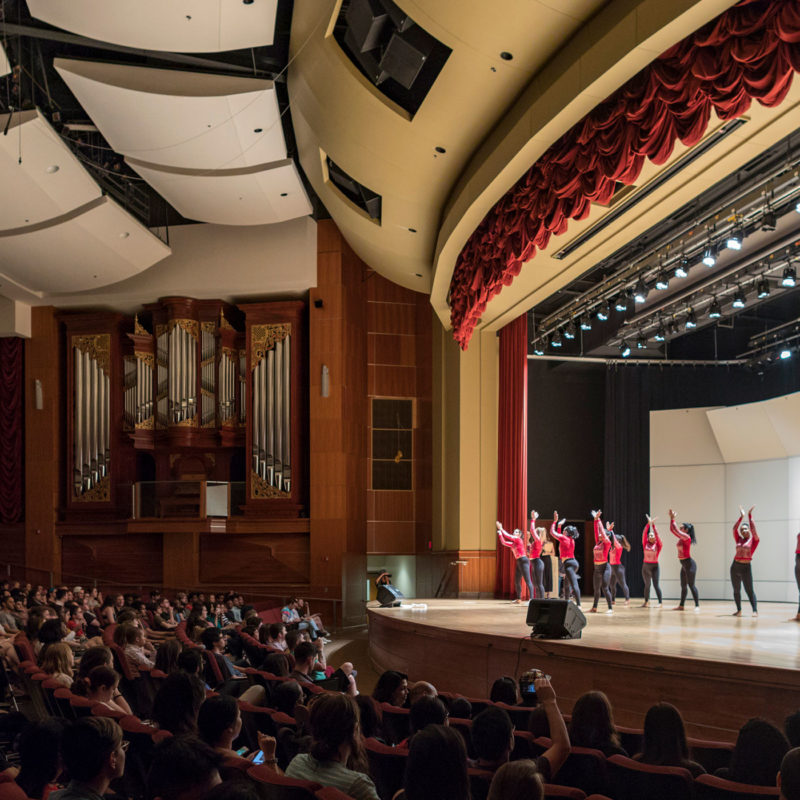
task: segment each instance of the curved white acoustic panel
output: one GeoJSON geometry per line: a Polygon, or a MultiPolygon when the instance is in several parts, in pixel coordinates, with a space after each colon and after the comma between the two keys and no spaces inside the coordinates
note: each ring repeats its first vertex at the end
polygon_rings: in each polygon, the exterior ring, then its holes
{"type": "Polygon", "coordinates": [[[67,146],[38,110],[30,110],[9,115],[0,115],[0,221],[0,231],[37,224],[62,215],[101,196],[101,190],[67,146]]]}
{"type": "Polygon", "coordinates": [[[10,73],[11,70],[9,62],[4,49],[0,43],[0,78],[10,73]]]}
{"type": "Polygon", "coordinates": [[[109,143],[117,152],[149,163],[184,168],[227,169],[251,166],[285,159],[287,155],[273,81],[62,59],[54,59],[55,67],[109,143]]]}
{"type": "Polygon", "coordinates": [[[45,223],[11,231],[0,232],[0,272],[19,286],[36,293],[76,292],[107,285],[135,275],[170,254],[171,249],[108,197],[102,197],[77,210],[45,223]]]}
{"type": "Polygon", "coordinates": [[[280,222],[311,214],[311,207],[292,159],[236,170],[192,170],[165,168],[127,158],[126,162],[187,219],[231,225],[256,225],[280,222]]]}
{"type": "Polygon", "coordinates": [[[269,45],[273,44],[277,0],[255,0],[247,4],[240,0],[115,0],[27,0],[31,15],[56,27],[98,40],[143,49],[182,52],[216,52],[269,45]]]}

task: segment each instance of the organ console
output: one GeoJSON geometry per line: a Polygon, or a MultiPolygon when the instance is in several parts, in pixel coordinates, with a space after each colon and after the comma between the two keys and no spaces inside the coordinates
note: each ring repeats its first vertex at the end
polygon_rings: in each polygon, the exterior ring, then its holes
{"type": "Polygon", "coordinates": [[[245,481],[243,513],[250,516],[298,517],[305,505],[303,444],[306,430],[304,304],[300,302],[253,303],[235,306],[221,301],[168,297],[147,305],[133,318],[107,313],[62,313],[67,343],[67,489],[66,516],[90,513],[119,517],[129,513],[130,485],[143,477],[163,482],[182,478],[182,464],[191,463],[192,478],[217,481],[245,481]],[[151,464],[148,475],[137,474],[142,464],[151,464]]]}

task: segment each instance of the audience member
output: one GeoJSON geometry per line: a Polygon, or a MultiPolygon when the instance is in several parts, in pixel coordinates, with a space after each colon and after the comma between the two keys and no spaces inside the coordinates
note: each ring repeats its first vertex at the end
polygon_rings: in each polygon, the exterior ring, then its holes
{"type": "Polygon", "coordinates": [[[470,797],[466,750],[463,738],[455,731],[448,727],[437,725],[431,725],[413,737],[406,765],[404,784],[404,800],[464,800],[470,797]]]}
{"type": "Polygon", "coordinates": [[[41,671],[49,675],[54,680],[66,688],[70,688],[73,683],[73,672],[74,658],[71,647],[63,642],[57,642],[48,646],[41,660],[41,671]]]}
{"type": "Polygon", "coordinates": [[[780,770],[778,774],[776,783],[780,793],[780,800],[800,800],[800,747],[795,747],[787,752],[781,761],[780,770]]]}
{"type": "Polygon", "coordinates": [[[136,668],[142,667],[151,670],[155,665],[155,648],[147,641],[143,630],[139,627],[129,623],[119,624],[114,636],[115,641],[124,642],[123,649],[125,655],[136,668]]]}
{"type": "Polygon", "coordinates": [[[88,675],[95,668],[101,666],[113,667],[113,658],[111,650],[105,646],[95,646],[86,650],[79,662],[77,672],[75,673],[73,683],[71,689],[73,693],[82,696],[86,696],[88,687],[88,675]]]}
{"type": "Polygon", "coordinates": [[[373,781],[367,774],[367,761],[358,731],[359,719],[358,707],[353,698],[346,694],[326,693],[317,697],[311,705],[309,718],[312,740],[310,753],[297,755],[291,762],[286,772],[287,777],[314,781],[325,786],[333,786],[356,800],[379,800],[373,781]]]}
{"type": "Polygon", "coordinates": [[[495,680],[490,691],[490,700],[494,703],[502,703],[513,706],[519,704],[520,700],[518,684],[513,678],[505,676],[495,680]]]}
{"type": "Polygon", "coordinates": [[[800,747],[800,710],[798,710],[786,717],[784,724],[784,730],[786,737],[792,748],[800,747]]]}
{"type": "Polygon", "coordinates": [[[495,773],[490,786],[487,800],[543,800],[544,796],[543,783],[535,761],[528,759],[522,759],[502,765],[495,773]]]}
{"type": "Polygon", "coordinates": [[[409,707],[414,705],[416,701],[423,697],[437,697],[438,693],[435,687],[431,683],[424,681],[419,681],[409,686],[408,701],[409,707]]]}
{"type": "Polygon", "coordinates": [[[404,706],[408,695],[408,676],[395,670],[388,670],[380,675],[372,694],[373,698],[379,703],[387,703],[394,706],[400,707],[404,706]]]}
{"type": "Polygon", "coordinates": [[[603,692],[595,691],[590,691],[579,697],[573,708],[569,731],[570,740],[573,746],[585,747],[600,750],[608,757],[617,754],[628,756],[627,752],[621,747],[619,737],[614,725],[612,711],[608,698],[603,692]]]}
{"type": "Polygon", "coordinates": [[[463,697],[457,697],[449,702],[449,712],[451,717],[462,719],[471,719],[472,715],[472,705],[469,700],[463,697]]]}
{"type": "MultiPolygon", "coordinates": [[[[202,632],[201,639],[210,657],[215,659],[224,683],[219,686],[215,686],[216,691],[231,695],[256,705],[263,705],[265,698],[265,692],[264,687],[259,685],[249,686],[246,675],[236,668],[230,659],[223,652],[225,639],[220,630],[214,627],[209,627],[202,632]]],[[[207,664],[206,675],[206,682],[213,685],[217,682],[211,666],[207,664]]]]}
{"type": "Polygon", "coordinates": [[[200,800],[216,786],[221,783],[219,769],[222,759],[210,746],[195,736],[187,735],[178,735],[165,740],[155,750],[147,777],[147,800],[200,800]]]}
{"type": "Polygon", "coordinates": [[[289,661],[286,655],[282,653],[273,652],[267,654],[259,668],[260,669],[278,677],[288,677],[290,672],[290,666],[289,661]]]}
{"type": "MultiPolygon", "coordinates": [[[[295,667],[289,675],[302,685],[314,683],[314,669],[320,651],[310,642],[301,642],[294,650],[295,667]]],[[[338,677],[340,681],[339,690],[345,691],[352,696],[356,696],[358,692],[351,662],[346,662],[330,677],[338,677]]],[[[320,673],[321,677],[325,677],[324,673],[320,673]]]]}
{"type": "Polygon", "coordinates": [[[789,749],[789,743],[781,731],[765,720],[753,717],[745,723],[740,730],[731,758],[729,767],[717,770],[715,775],[737,782],[760,786],[773,786],[783,758],[789,749]]]}
{"type": "Polygon", "coordinates": [[[300,685],[296,680],[288,680],[280,683],[274,688],[271,699],[272,707],[279,711],[293,717],[295,707],[303,702],[304,694],[300,685]]]}
{"type": "Polygon", "coordinates": [[[175,735],[195,733],[197,729],[197,714],[206,694],[200,678],[178,671],[164,679],[155,696],[153,704],[153,719],[160,729],[164,729],[175,735]]]}
{"type": "Polygon", "coordinates": [[[380,742],[384,743],[382,736],[380,710],[375,700],[369,695],[360,694],[354,699],[359,709],[360,719],[360,730],[364,739],[373,738],[380,742]]]}
{"type": "Polygon", "coordinates": [[[119,676],[113,669],[107,666],[97,666],[88,674],[88,690],[86,695],[87,699],[95,703],[100,704],[112,711],[117,711],[127,715],[131,713],[130,707],[118,690],[119,676]]]}
{"type": "Polygon", "coordinates": [[[166,674],[170,674],[178,670],[178,659],[182,649],[181,643],[175,638],[165,640],[158,648],[155,657],[155,669],[159,670],[166,674]]]}
{"type": "Polygon", "coordinates": [[[47,719],[37,722],[32,722],[21,733],[18,745],[19,763],[19,772],[16,778],[16,783],[31,800],[42,800],[52,787],[58,776],[61,768],[60,752],[64,726],[61,720],[47,719]]]}
{"type": "Polygon", "coordinates": [[[695,777],[706,772],[699,763],[688,759],[688,748],[683,720],[678,709],[668,703],[659,703],[650,708],[645,716],[644,727],[643,750],[633,758],[649,765],[684,767],[695,777]]]}

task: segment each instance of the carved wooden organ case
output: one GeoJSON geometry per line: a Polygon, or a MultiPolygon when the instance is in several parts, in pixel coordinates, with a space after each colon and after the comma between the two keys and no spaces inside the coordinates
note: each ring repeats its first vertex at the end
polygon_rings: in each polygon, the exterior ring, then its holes
{"type": "Polygon", "coordinates": [[[305,504],[306,362],[303,302],[258,303],[235,306],[219,301],[169,297],[146,306],[135,318],[99,313],[62,315],[67,340],[67,512],[104,511],[124,516],[132,482],[136,481],[136,451],[152,451],[158,480],[176,479],[168,470],[175,461],[193,453],[215,468],[204,477],[210,480],[231,480],[230,466],[235,450],[242,449],[246,486],[243,512],[250,517],[298,517],[305,504]]]}

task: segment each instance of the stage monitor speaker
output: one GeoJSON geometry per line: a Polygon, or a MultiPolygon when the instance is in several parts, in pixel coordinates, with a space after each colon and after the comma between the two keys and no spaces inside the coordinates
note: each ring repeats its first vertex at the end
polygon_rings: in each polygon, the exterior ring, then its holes
{"type": "Polygon", "coordinates": [[[377,598],[381,607],[392,607],[396,605],[400,605],[400,601],[405,597],[397,588],[390,584],[385,584],[378,587],[377,598]]]}
{"type": "Polygon", "coordinates": [[[586,626],[586,618],[580,609],[572,602],[560,599],[533,599],[529,603],[526,623],[532,627],[532,636],[543,638],[568,638],[572,639],[581,637],[581,630],[586,626]]]}

